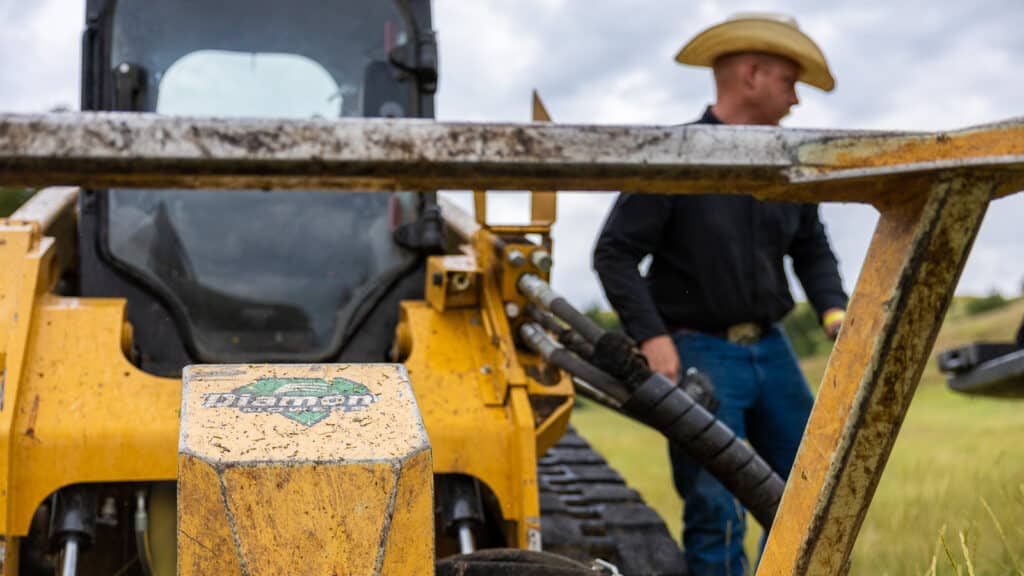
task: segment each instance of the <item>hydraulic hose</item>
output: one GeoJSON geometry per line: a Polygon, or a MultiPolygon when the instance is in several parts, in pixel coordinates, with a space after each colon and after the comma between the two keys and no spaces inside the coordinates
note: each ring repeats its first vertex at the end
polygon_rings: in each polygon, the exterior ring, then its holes
{"type": "Polygon", "coordinates": [[[734,494],[764,527],[770,527],[786,484],[753,449],[683,389],[662,375],[651,372],[642,357],[624,335],[605,331],[574,309],[568,314],[564,308],[573,308],[537,276],[525,275],[519,279],[519,288],[542,313],[548,309],[576,330],[578,324],[590,332],[582,337],[593,343],[594,354],[585,360],[559,346],[537,324],[525,323],[520,330],[523,341],[543,358],[621,404],[619,411],[657,430],[681,447],[734,494]],[[547,307],[562,302],[560,313],[547,307]],[[575,317],[582,317],[586,322],[572,322],[575,317]]]}
{"type": "Polygon", "coordinates": [[[766,528],[771,526],[786,484],[751,447],[736,436],[734,432],[674,383],[662,375],[654,373],[642,384],[623,405],[623,412],[655,429],[680,446],[736,496],[744,506],[748,508],[760,524],[766,528]]]}
{"type": "Polygon", "coordinates": [[[601,337],[606,331],[593,321],[572,307],[566,300],[551,289],[549,285],[539,277],[533,274],[524,274],[517,280],[517,287],[533,304],[544,310],[548,310],[569,325],[587,341],[595,345],[601,337]]]}
{"type": "Polygon", "coordinates": [[[590,358],[594,352],[594,347],[581,336],[550,313],[544,311],[533,304],[527,304],[525,312],[545,329],[555,334],[561,344],[583,358],[590,358]]]}
{"type": "Polygon", "coordinates": [[[545,331],[535,324],[531,323],[524,323],[520,328],[520,335],[528,347],[555,366],[582,380],[612,399],[620,406],[627,402],[630,398],[630,393],[620,382],[567,350],[550,338],[545,331]]]}

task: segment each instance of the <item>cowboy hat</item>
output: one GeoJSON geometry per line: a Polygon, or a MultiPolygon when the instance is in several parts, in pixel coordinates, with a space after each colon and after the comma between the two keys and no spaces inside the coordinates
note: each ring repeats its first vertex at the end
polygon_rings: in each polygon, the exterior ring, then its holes
{"type": "Polygon", "coordinates": [[[801,70],[798,80],[826,91],[834,90],[835,82],[822,51],[811,39],[798,28],[795,19],[782,15],[762,13],[735,14],[724,22],[703,31],[688,42],[676,56],[676,61],[683,64],[711,67],[716,59],[724,55],[741,52],[758,52],[776,55],[791,59],[799,65],[801,70]]]}

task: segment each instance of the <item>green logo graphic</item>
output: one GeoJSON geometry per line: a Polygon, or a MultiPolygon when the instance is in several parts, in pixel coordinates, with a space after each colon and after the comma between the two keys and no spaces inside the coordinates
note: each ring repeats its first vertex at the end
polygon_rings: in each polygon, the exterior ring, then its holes
{"type": "Polygon", "coordinates": [[[363,410],[376,401],[377,397],[364,385],[338,376],[329,382],[321,378],[261,378],[247,385],[235,389],[230,393],[210,393],[204,395],[202,406],[206,408],[235,408],[248,413],[277,413],[310,427],[327,417],[332,410],[341,410],[347,412],[363,410]]]}

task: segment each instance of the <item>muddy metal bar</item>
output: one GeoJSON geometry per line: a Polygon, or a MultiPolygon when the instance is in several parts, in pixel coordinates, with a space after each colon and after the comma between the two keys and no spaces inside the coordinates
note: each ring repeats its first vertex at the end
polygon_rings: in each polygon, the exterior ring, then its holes
{"type": "Polygon", "coordinates": [[[492,189],[626,190],[679,193],[713,190],[795,200],[842,200],[877,203],[887,185],[911,175],[965,167],[1011,174],[1001,195],[1024,185],[1024,119],[943,134],[920,134],[708,126],[633,127],[443,123],[411,120],[287,120],[180,118],[128,113],[90,113],[86,114],[0,115],[0,185],[32,186],[58,184],[99,187],[264,188],[324,188],[357,190],[492,189]]]}
{"type": "Polygon", "coordinates": [[[946,173],[910,191],[906,202],[883,209],[839,338],[831,356],[757,574],[764,575],[846,574],[852,548],[918,383],[982,219],[999,181],[991,176],[973,177],[964,173],[946,173]]]}
{"type": "MultiPolygon", "coordinates": [[[[943,134],[899,134],[696,126],[658,128],[533,125],[448,124],[414,121],[282,121],[177,119],[143,115],[91,114],[87,115],[0,116],[0,184],[210,188],[469,189],[627,190],[682,193],[693,192],[753,193],[766,199],[827,201],[848,200],[873,203],[882,213],[840,337],[832,354],[758,571],[759,575],[843,574],[848,568],[849,556],[990,200],[1024,188],[1024,119],[943,134]]],[[[473,234],[472,222],[464,222],[463,233],[473,234]]]]}

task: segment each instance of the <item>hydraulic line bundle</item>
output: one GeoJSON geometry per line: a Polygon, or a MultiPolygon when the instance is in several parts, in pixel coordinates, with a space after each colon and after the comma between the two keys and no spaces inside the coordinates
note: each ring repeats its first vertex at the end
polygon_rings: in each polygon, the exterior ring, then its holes
{"type": "Polygon", "coordinates": [[[713,414],[715,407],[712,389],[705,376],[691,368],[679,385],[651,370],[633,342],[622,333],[605,330],[573,307],[538,276],[526,273],[517,281],[517,286],[530,302],[527,313],[532,320],[521,325],[519,335],[525,345],[555,366],[571,375],[578,391],[587,397],[657,430],[679,446],[727,487],[764,527],[770,528],[786,484],[756,452],[713,414]]]}

